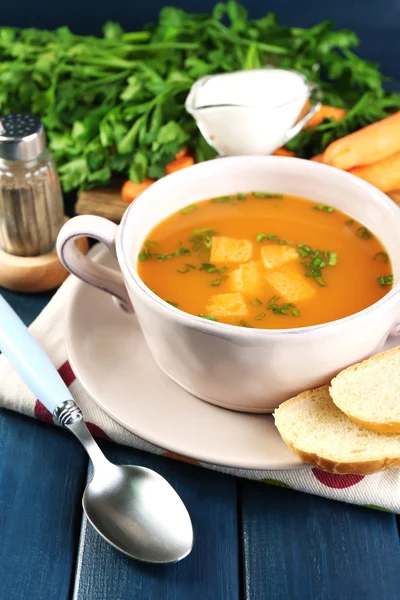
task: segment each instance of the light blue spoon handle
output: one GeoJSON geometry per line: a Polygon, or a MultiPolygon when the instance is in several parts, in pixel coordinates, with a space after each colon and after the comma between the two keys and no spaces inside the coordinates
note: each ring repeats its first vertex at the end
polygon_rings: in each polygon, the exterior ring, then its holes
{"type": "Polygon", "coordinates": [[[65,401],[72,399],[71,394],[48,357],[24,324],[1,294],[0,297],[0,349],[7,357],[15,369],[36,396],[52,414],[57,406],[65,401]]]}

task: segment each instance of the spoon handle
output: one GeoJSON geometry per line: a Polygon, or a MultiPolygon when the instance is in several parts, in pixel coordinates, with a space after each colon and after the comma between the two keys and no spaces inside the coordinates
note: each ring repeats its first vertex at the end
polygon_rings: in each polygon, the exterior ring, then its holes
{"type": "Polygon", "coordinates": [[[36,396],[52,414],[58,406],[68,400],[72,400],[71,394],[48,357],[24,324],[1,294],[0,297],[0,349],[7,357],[17,372],[36,396]]]}

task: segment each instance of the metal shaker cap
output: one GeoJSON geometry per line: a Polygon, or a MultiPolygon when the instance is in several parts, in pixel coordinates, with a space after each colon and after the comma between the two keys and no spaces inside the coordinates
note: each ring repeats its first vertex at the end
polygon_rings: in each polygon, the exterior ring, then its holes
{"type": "Polygon", "coordinates": [[[44,129],[41,120],[35,116],[28,114],[13,114],[0,117],[0,158],[7,160],[30,160],[35,158],[41,154],[46,147],[46,141],[44,129]]]}

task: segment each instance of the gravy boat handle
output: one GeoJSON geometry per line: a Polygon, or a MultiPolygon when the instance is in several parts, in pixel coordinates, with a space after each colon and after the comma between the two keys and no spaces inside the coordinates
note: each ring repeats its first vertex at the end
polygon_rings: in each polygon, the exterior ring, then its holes
{"type": "Polygon", "coordinates": [[[311,105],[309,111],[304,115],[302,119],[297,122],[286,132],[282,145],[286,144],[290,140],[294,137],[302,130],[305,125],[317,111],[321,108],[322,102],[322,94],[320,89],[315,83],[311,82],[307,82],[308,92],[309,90],[308,98],[311,105]]]}

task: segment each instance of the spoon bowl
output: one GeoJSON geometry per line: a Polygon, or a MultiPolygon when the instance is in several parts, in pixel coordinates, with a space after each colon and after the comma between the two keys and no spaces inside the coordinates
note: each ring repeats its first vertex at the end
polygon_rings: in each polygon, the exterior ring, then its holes
{"type": "Polygon", "coordinates": [[[108,467],[102,467],[101,476],[94,474],[83,495],[83,507],[90,522],[99,534],[117,549],[141,561],[156,563],[171,563],[179,561],[189,554],[193,545],[193,529],[187,509],[178,495],[169,483],[154,471],[141,466],[117,466],[110,463],[108,467]]]}

